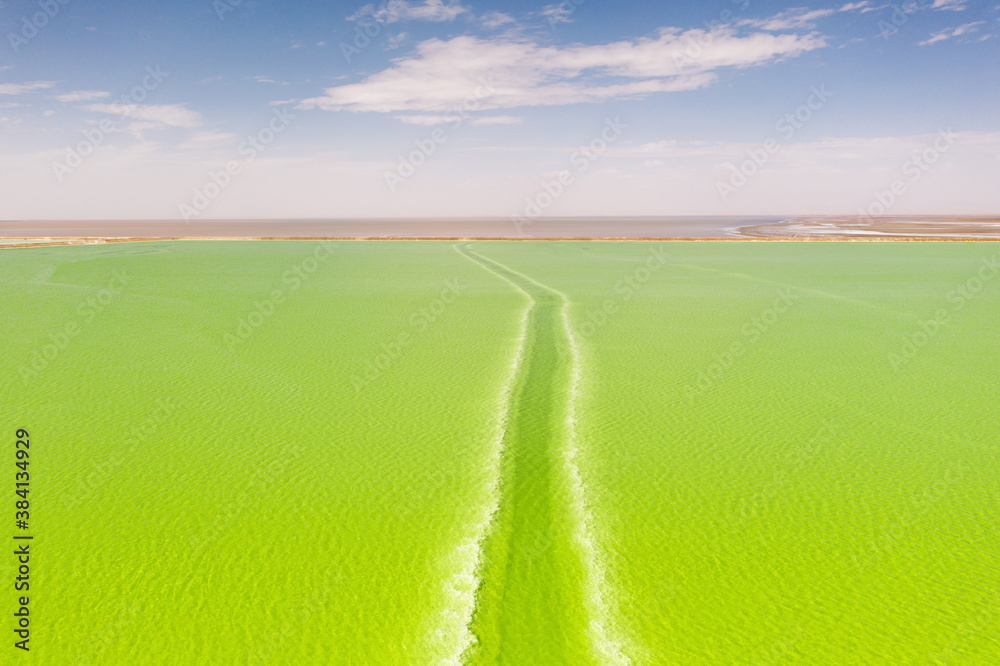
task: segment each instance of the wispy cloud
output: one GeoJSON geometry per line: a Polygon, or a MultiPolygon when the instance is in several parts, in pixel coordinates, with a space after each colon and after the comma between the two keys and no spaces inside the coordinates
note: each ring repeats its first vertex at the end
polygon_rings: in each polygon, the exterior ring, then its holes
{"type": "Polygon", "coordinates": [[[595,45],[545,46],[529,41],[504,38],[486,39],[464,36],[446,40],[431,39],[418,45],[414,56],[397,59],[392,67],[372,75],[361,82],[326,89],[325,95],[301,101],[299,108],[385,112],[412,111],[444,111],[455,108],[489,80],[490,94],[481,96],[479,110],[569,104],[645,96],[652,93],[690,90],[708,85],[715,80],[714,69],[760,65],[826,46],[823,36],[758,33],[739,37],[732,28],[712,32],[711,44],[694,61],[687,55],[691,43],[707,34],[700,29],[683,32],[675,28],[663,28],[657,37],[595,45]]]}
{"type": "Polygon", "coordinates": [[[829,9],[807,10],[803,8],[795,8],[765,19],[744,19],[739,22],[740,25],[750,26],[770,31],[778,31],[794,29],[811,28],[815,26],[815,21],[834,14],[837,10],[829,9]]]}
{"type": "Polygon", "coordinates": [[[941,10],[962,11],[967,8],[967,0],[935,0],[931,8],[934,9],[941,10]]]}
{"type": "Polygon", "coordinates": [[[373,4],[364,5],[346,19],[352,21],[374,21],[386,24],[409,20],[440,22],[451,21],[470,10],[457,1],[453,1],[446,4],[440,0],[426,0],[422,3],[405,0],[391,0],[376,8],[373,4]]]}
{"type": "Polygon", "coordinates": [[[493,29],[516,21],[509,15],[498,11],[488,11],[479,17],[479,22],[481,26],[487,29],[493,29]]]}
{"type": "Polygon", "coordinates": [[[978,31],[978,26],[983,24],[983,21],[978,21],[967,23],[951,29],[946,29],[933,34],[930,38],[919,43],[920,46],[925,46],[973,32],[978,31]]]}
{"type": "Polygon", "coordinates": [[[550,24],[568,23],[572,21],[571,17],[573,10],[564,3],[546,5],[539,13],[546,18],[550,24]]]}
{"type": "MultiPolygon", "coordinates": [[[[432,126],[455,122],[460,119],[456,116],[451,116],[440,114],[431,115],[425,114],[412,114],[408,115],[399,115],[393,116],[402,123],[426,126],[432,126]]],[[[494,116],[480,116],[471,118],[470,124],[482,126],[489,125],[513,125],[522,123],[524,119],[518,116],[502,115],[494,116]]]]}
{"type": "Polygon", "coordinates": [[[408,33],[402,31],[401,33],[387,37],[384,48],[387,50],[393,50],[397,48],[409,38],[408,33]]]}
{"type": "Polygon", "coordinates": [[[0,94],[9,95],[20,95],[35,92],[53,87],[56,83],[52,81],[36,81],[19,84],[0,84],[0,94]]]}
{"type": "Polygon", "coordinates": [[[856,11],[863,13],[876,10],[869,0],[865,0],[861,2],[846,3],[837,9],[828,8],[811,10],[803,7],[797,7],[779,13],[769,18],[759,19],[741,19],[737,25],[748,26],[770,31],[779,31],[801,29],[814,29],[817,20],[843,12],[856,11]]]}
{"type": "Polygon", "coordinates": [[[109,92],[103,91],[85,90],[81,90],[62,94],[54,95],[54,99],[66,103],[89,101],[110,96],[109,92]]]}
{"type": "Polygon", "coordinates": [[[127,117],[160,125],[184,128],[193,128],[198,126],[203,122],[200,114],[187,108],[185,104],[153,105],[140,105],[130,106],[119,104],[95,104],[86,106],[87,110],[127,117]]]}

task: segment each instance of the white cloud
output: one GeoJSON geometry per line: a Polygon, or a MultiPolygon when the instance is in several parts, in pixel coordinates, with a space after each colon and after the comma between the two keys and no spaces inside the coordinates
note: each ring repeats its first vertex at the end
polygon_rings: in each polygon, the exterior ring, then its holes
{"type": "Polygon", "coordinates": [[[877,9],[871,5],[870,0],[863,1],[844,4],[838,9],[819,9],[813,10],[803,7],[796,7],[764,19],[743,19],[739,21],[738,25],[754,27],[770,31],[781,31],[797,29],[810,29],[814,27],[817,20],[839,13],[859,10],[863,14],[877,9]]]}
{"type": "Polygon", "coordinates": [[[933,34],[930,38],[919,43],[920,47],[932,44],[969,33],[974,32],[978,30],[978,26],[984,24],[983,20],[964,24],[952,29],[946,29],[933,34]]]}
{"type": "Polygon", "coordinates": [[[53,97],[61,102],[68,103],[94,100],[110,96],[110,93],[105,91],[82,90],[80,91],[74,91],[67,93],[56,95],[53,97]]]}
{"type": "Polygon", "coordinates": [[[480,16],[479,21],[482,26],[487,29],[493,29],[514,22],[513,18],[507,14],[497,11],[489,11],[480,16]]]}
{"type": "Polygon", "coordinates": [[[185,128],[191,128],[199,126],[202,121],[200,114],[187,108],[182,104],[158,105],[136,105],[131,107],[119,104],[94,104],[86,107],[87,110],[123,116],[149,122],[154,125],[144,125],[140,130],[160,125],[185,128]]]}
{"type": "Polygon", "coordinates": [[[547,18],[548,22],[553,25],[561,23],[568,23],[572,21],[570,17],[575,7],[571,8],[566,6],[566,3],[548,4],[539,14],[547,18]]]}
{"type": "MultiPolygon", "coordinates": [[[[408,115],[397,115],[393,117],[403,123],[426,126],[432,126],[451,123],[454,124],[461,119],[457,116],[451,116],[440,114],[433,115],[421,114],[412,114],[408,115]]],[[[469,120],[470,124],[479,126],[492,125],[511,125],[523,123],[523,118],[518,116],[502,115],[495,116],[483,116],[473,117],[469,120]]]]}
{"type": "Polygon", "coordinates": [[[462,6],[460,2],[454,1],[445,4],[440,0],[426,0],[422,3],[405,0],[391,0],[376,8],[371,4],[365,5],[346,19],[352,21],[363,21],[370,20],[385,24],[408,20],[415,20],[437,22],[452,21],[458,16],[469,11],[467,7],[462,6]]]}
{"type": "Polygon", "coordinates": [[[254,81],[261,83],[276,83],[276,81],[270,78],[265,75],[259,75],[251,77],[254,81]]]}
{"type": "Polygon", "coordinates": [[[384,48],[387,50],[392,50],[398,48],[409,36],[407,32],[403,32],[391,36],[386,40],[384,48]]]}
{"type": "Polygon", "coordinates": [[[967,0],[935,0],[931,8],[942,11],[946,10],[957,11],[962,11],[966,9],[967,0]]]}
{"type": "Polygon", "coordinates": [[[0,84],[0,94],[11,95],[19,95],[34,92],[41,90],[50,88],[56,84],[52,81],[37,81],[21,84],[0,84]]]}
{"type": "Polygon", "coordinates": [[[470,97],[479,96],[478,110],[568,104],[645,96],[651,93],[697,89],[715,81],[713,70],[726,67],[748,67],[794,56],[827,45],[820,35],[774,35],[765,33],[737,36],[731,28],[708,33],[699,29],[683,32],[673,27],[660,30],[658,37],[596,45],[544,46],[532,42],[506,38],[484,39],[463,35],[446,41],[434,39],[419,43],[413,56],[395,59],[394,65],[357,83],[327,88],[323,96],[301,101],[299,108],[385,112],[404,111],[445,111],[459,107],[470,97]],[[707,44],[697,58],[690,58],[690,48],[698,39],[707,44]]]}
{"type": "Polygon", "coordinates": [[[758,28],[770,31],[779,31],[814,27],[816,20],[835,14],[837,10],[829,9],[807,10],[803,8],[794,8],[766,19],[742,19],[739,24],[758,28]]]}

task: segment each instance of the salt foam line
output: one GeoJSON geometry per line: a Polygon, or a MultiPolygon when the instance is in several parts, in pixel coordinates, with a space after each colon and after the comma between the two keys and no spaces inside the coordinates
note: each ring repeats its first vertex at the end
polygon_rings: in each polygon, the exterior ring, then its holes
{"type": "MultiPolygon", "coordinates": [[[[585,487],[575,459],[579,452],[576,414],[582,374],[581,354],[568,317],[569,300],[565,293],[545,285],[495,260],[485,258],[470,250],[468,252],[497,265],[548,292],[557,294],[562,301],[561,315],[571,354],[571,375],[566,424],[567,434],[563,457],[573,500],[572,512],[575,526],[575,536],[586,573],[585,597],[591,619],[588,625],[590,641],[599,658],[605,663],[619,665],[631,664],[631,660],[626,653],[623,639],[615,635],[608,623],[610,611],[605,599],[607,580],[591,535],[594,522],[587,503],[585,487]]],[[[479,264],[509,282],[524,294],[528,293],[515,283],[485,264],[479,264]]],[[[525,322],[530,311],[525,313],[525,322]]]]}
{"type": "Polygon", "coordinates": [[[528,324],[531,312],[535,306],[534,299],[516,284],[454,246],[465,258],[508,282],[529,299],[529,304],[522,314],[520,334],[506,380],[503,385],[497,402],[498,410],[487,465],[490,481],[486,491],[487,500],[469,538],[455,549],[453,558],[461,563],[459,570],[444,583],[448,606],[442,612],[442,621],[431,637],[433,643],[443,647],[439,664],[458,666],[463,663],[463,658],[476,643],[471,627],[481,581],[480,572],[483,565],[483,545],[500,506],[501,467],[508,424],[512,415],[512,401],[519,373],[527,352],[528,324]]]}
{"type": "Polygon", "coordinates": [[[632,663],[627,655],[624,642],[608,625],[611,613],[605,599],[608,582],[592,537],[594,521],[587,502],[585,487],[576,460],[579,451],[577,424],[577,411],[582,375],[581,353],[568,317],[569,301],[565,294],[560,294],[563,300],[562,319],[571,352],[571,375],[566,424],[567,434],[564,458],[571,489],[576,537],[587,576],[585,584],[585,597],[590,607],[591,620],[589,624],[590,640],[600,659],[609,664],[623,665],[632,663]]]}

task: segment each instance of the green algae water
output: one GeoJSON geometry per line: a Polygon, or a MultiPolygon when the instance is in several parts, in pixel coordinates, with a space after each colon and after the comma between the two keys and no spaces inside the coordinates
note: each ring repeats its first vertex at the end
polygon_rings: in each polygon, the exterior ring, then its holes
{"type": "MultiPolygon", "coordinates": [[[[1000,352],[1000,245],[989,243],[210,242],[206,240],[0,250],[0,303],[3,307],[0,425],[10,444],[4,493],[13,496],[15,430],[31,432],[31,654],[13,649],[14,557],[0,559],[9,654],[44,664],[320,663],[369,664],[872,664],[993,664],[1000,661],[1000,525],[997,375],[1000,352]]],[[[17,534],[12,498],[2,539],[17,534]]]]}

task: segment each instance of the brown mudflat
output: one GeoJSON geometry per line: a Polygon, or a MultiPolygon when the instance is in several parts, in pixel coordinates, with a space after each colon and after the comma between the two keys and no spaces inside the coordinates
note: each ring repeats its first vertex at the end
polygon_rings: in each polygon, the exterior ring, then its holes
{"type": "Polygon", "coordinates": [[[520,226],[505,218],[411,220],[213,220],[186,222],[173,220],[59,221],[0,221],[0,246],[7,247],[171,240],[430,240],[469,241],[479,240],[674,241],[684,240],[719,241],[903,241],[1000,241],[1000,217],[975,217],[911,216],[872,218],[848,217],[754,218],[710,217],[540,218],[520,226]]]}
{"type": "Polygon", "coordinates": [[[834,238],[848,238],[862,240],[896,239],[917,240],[1000,240],[1000,217],[945,217],[931,216],[923,217],[910,216],[873,218],[855,217],[816,217],[794,218],[775,223],[767,223],[740,227],[739,232],[744,235],[756,238],[802,238],[811,239],[834,238]]]}

